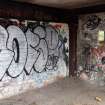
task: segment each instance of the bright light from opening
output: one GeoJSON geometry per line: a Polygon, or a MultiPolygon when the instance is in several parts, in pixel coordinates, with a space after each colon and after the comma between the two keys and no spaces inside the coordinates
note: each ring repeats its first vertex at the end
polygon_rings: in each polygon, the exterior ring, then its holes
{"type": "Polygon", "coordinates": [[[100,42],[104,41],[104,31],[100,30],[98,33],[98,41],[100,42]]]}

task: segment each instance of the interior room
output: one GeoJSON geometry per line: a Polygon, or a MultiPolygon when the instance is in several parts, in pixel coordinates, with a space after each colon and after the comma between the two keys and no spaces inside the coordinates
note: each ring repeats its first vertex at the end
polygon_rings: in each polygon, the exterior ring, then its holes
{"type": "Polygon", "coordinates": [[[0,2],[0,105],[105,105],[105,0],[5,0],[0,2]]]}

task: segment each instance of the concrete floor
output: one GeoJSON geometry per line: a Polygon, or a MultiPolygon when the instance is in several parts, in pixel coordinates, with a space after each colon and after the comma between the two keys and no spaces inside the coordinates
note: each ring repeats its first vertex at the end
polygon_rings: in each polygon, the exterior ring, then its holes
{"type": "Polygon", "coordinates": [[[31,90],[25,93],[19,94],[21,95],[11,97],[7,99],[1,100],[0,101],[0,105],[105,105],[105,87],[100,87],[92,85],[90,85],[85,82],[71,78],[65,78],[65,79],[57,81],[56,83],[51,84],[46,87],[39,89],[35,90],[31,90]],[[96,100],[95,99],[96,96],[101,97],[102,101],[100,102],[99,102],[96,100]]]}

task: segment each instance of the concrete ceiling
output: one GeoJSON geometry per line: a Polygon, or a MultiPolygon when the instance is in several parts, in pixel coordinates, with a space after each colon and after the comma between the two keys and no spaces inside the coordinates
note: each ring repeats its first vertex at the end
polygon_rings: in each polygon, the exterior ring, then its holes
{"type": "Polygon", "coordinates": [[[96,5],[103,4],[105,4],[105,0],[13,0],[16,1],[25,2],[39,5],[51,7],[61,8],[70,9],[84,7],[96,5]]]}

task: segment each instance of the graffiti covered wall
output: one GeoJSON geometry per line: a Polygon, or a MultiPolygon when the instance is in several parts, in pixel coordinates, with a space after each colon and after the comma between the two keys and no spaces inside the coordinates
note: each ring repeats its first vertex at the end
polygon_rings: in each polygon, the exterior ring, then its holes
{"type": "Polygon", "coordinates": [[[82,72],[80,71],[85,71],[87,74],[90,80],[94,80],[98,81],[103,80],[101,81],[105,82],[105,61],[104,63],[105,59],[105,13],[94,13],[96,14],[92,14],[84,15],[80,16],[79,23],[79,27],[78,32],[79,30],[77,45],[77,59],[78,57],[77,63],[78,73],[82,72]]]}
{"type": "MultiPolygon", "coordinates": [[[[8,90],[9,89],[5,90],[4,86],[9,86],[8,88],[13,91],[14,90],[10,88],[14,86],[12,85],[16,86],[15,90],[15,94],[17,88],[17,94],[21,89],[25,88],[31,88],[30,84],[33,87],[39,87],[44,86],[49,83],[50,83],[58,78],[64,77],[68,76],[69,72],[68,66],[69,54],[69,32],[68,25],[63,23],[51,23],[43,22],[31,21],[27,20],[5,19],[1,18],[0,21],[0,90],[4,95],[3,91],[7,92],[8,90]],[[22,84],[20,85],[15,85],[17,84],[22,84]],[[29,84],[27,83],[30,82],[29,84]],[[27,85],[29,86],[24,86],[27,85]]],[[[13,92],[9,92],[9,94],[14,94],[13,92]]]]}

